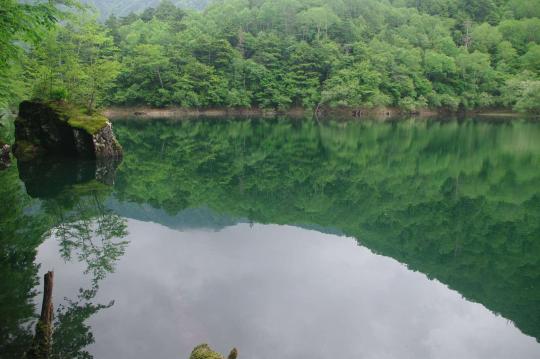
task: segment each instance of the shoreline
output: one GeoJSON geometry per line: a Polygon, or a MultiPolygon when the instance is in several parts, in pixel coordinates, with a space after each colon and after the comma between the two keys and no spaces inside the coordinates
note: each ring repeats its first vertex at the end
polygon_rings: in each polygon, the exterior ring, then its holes
{"type": "MultiPolygon", "coordinates": [[[[140,119],[186,119],[203,117],[204,118],[237,117],[241,118],[254,117],[270,118],[284,116],[300,119],[315,116],[315,110],[296,107],[285,110],[250,108],[217,108],[195,109],[177,107],[159,108],[154,108],[146,106],[134,106],[132,107],[112,107],[106,108],[102,111],[103,115],[112,120],[129,118],[140,119]]],[[[520,113],[505,109],[485,109],[463,112],[455,112],[444,110],[423,109],[411,112],[392,107],[370,108],[325,108],[319,109],[317,117],[322,118],[332,117],[342,119],[394,119],[407,117],[420,118],[436,118],[447,116],[462,118],[472,116],[498,118],[508,117],[515,118],[534,118],[539,116],[520,113]]]]}

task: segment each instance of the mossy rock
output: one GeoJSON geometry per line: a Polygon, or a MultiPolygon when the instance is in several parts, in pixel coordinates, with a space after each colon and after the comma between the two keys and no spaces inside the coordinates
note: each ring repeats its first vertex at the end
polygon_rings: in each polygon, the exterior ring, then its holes
{"type": "Polygon", "coordinates": [[[112,125],[107,118],[98,113],[88,114],[78,107],[62,101],[46,102],[24,101],[19,105],[19,115],[15,121],[15,140],[14,153],[17,158],[24,161],[46,154],[51,154],[68,157],[93,159],[102,158],[121,158],[123,153],[121,146],[116,139],[112,130],[112,125]]]}
{"type": "MultiPolygon", "coordinates": [[[[222,355],[212,350],[208,344],[202,344],[194,348],[189,359],[225,359],[222,355]]],[[[238,355],[238,352],[236,348],[233,348],[230,353],[227,359],[237,359],[238,355]]]]}
{"type": "Polygon", "coordinates": [[[91,114],[89,114],[83,109],[69,103],[58,101],[46,103],[58,114],[60,118],[67,122],[72,127],[82,129],[92,135],[96,134],[100,130],[104,128],[108,123],[108,119],[104,116],[96,112],[91,114]]]}
{"type": "Polygon", "coordinates": [[[190,359],[224,359],[224,357],[220,354],[212,350],[208,344],[201,344],[194,349],[190,356],[190,359]]]}

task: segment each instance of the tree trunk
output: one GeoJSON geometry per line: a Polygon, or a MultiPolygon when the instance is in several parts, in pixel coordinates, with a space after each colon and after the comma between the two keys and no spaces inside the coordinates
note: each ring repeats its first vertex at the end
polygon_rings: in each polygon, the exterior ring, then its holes
{"type": "Polygon", "coordinates": [[[48,323],[52,322],[53,313],[53,309],[52,296],[53,290],[54,272],[50,271],[44,275],[44,289],[42,307],[40,319],[44,322],[48,323]]]}
{"type": "Polygon", "coordinates": [[[36,359],[46,359],[50,357],[52,342],[52,331],[53,327],[52,323],[53,315],[53,305],[52,300],[53,286],[54,272],[50,271],[44,275],[44,286],[43,299],[40,317],[36,325],[35,334],[32,345],[27,354],[27,358],[36,359]]]}
{"type": "Polygon", "coordinates": [[[95,94],[93,91],[92,93],[89,100],[88,99],[87,110],[88,114],[92,114],[93,112],[94,103],[95,99],[95,94]]]}
{"type": "Polygon", "coordinates": [[[163,82],[161,77],[159,67],[157,67],[157,72],[158,78],[162,89],[163,88],[164,88],[163,82]]]}

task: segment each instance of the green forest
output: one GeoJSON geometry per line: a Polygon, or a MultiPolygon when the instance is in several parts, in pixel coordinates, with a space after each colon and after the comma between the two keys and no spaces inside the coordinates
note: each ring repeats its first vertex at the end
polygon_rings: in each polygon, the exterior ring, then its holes
{"type": "MultiPolygon", "coordinates": [[[[202,9],[177,5],[167,0],[135,13],[103,19],[95,8],[72,1],[25,2],[2,0],[0,10],[0,107],[15,106],[22,99],[66,100],[78,104],[91,112],[100,107],[145,105],[155,107],[179,106],[187,108],[261,108],[266,109],[358,107],[364,108],[394,107],[410,112],[428,108],[449,111],[501,109],[535,113],[540,111],[540,0],[215,0],[202,9]]],[[[103,2],[95,3],[108,13],[119,6],[112,0],[105,9],[103,2]]]]}

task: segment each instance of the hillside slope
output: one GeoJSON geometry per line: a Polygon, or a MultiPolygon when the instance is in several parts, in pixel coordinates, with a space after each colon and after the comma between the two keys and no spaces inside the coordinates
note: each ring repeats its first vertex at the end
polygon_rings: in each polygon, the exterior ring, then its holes
{"type": "MultiPolygon", "coordinates": [[[[157,6],[161,0],[83,0],[82,2],[95,7],[99,12],[102,19],[106,19],[109,15],[113,14],[119,16],[125,16],[132,12],[139,13],[143,11],[144,9],[157,6]]],[[[201,10],[212,0],[172,0],[170,1],[179,7],[196,9],[201,10]]]]}

